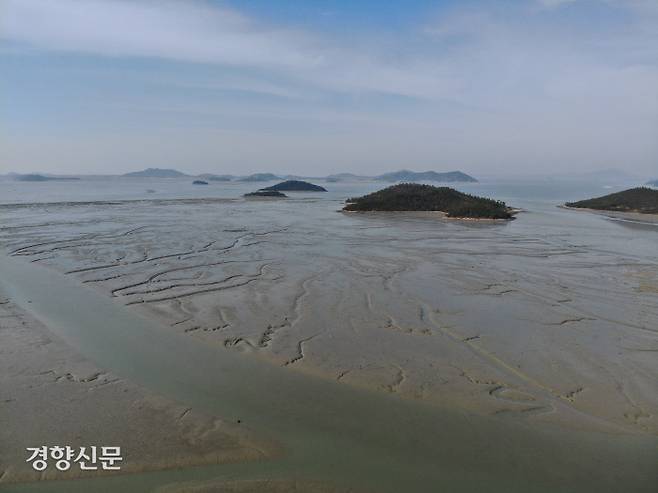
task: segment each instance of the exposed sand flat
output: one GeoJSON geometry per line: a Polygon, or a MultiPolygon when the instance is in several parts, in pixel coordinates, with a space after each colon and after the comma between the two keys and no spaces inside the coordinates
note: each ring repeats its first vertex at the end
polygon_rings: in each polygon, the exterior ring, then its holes
{"type": "Polygon", "coordinates": [[[637,212],[627,212],[609,211],[597,209],[583,208],[569,207],[563,205],[562,207],[569,210],[584,211],[595,213],[614,219],[626,221],[653,224],[658,224],[658,214],[653,214],[637,212]]]}
{"type": "Polygon", "coordinates": [[[282,366],[351,384],[502,417],[618,431],[658,433],[658,362],[658,300],[655,295],[658,266],[650,257],[599,245],[580,231],[555,228],[554,224],[531,226],[538,216],[529,213],[510,224],[464,224],[423,218],[335,214],[336,204],[293,200],[266,204],[243,202],[198,204],[159,202],[105,206],[6,208],[0,240],[12,255],[62,271],[169,325],[174,330],[218,346],[264,358],[282,366]]]}
{"type": "Polygon", "coordinates": [[[196,465],[256,460],[274,456],[278,450],[274,444],[255,439],[252,433],[242,426],[224,421],[157,396],[98,368],[77,354],[36,320],[3,298],[0,305],[0,423],[0,483],[70,478],[136,472],[196,465]],[[36,472],[27,462],[26,447],[38,447],[43,445],[52,446],[122,446],[122,471],[81,471],[76,463],[66,472],[57,471],[52,460],[44,473],[36,472]]]}

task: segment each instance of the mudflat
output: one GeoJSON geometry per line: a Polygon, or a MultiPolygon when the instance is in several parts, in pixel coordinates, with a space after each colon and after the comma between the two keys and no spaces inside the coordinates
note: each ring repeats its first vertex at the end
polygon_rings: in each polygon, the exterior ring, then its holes
{"type": "MultiPolygon", "coordinates": [[[[658,348],[658,270],[652,250],[654,230],[633,231],[635,242],[629,245],[627,227],[598,216],[557,209],[528,210],[518,221],[502,224],[454,222],[435,216],[338,214],[337,201],[295,199],[267,204],[250,201],[143,201],[139,203],[63,204],[4,206],[0,242],[13,259],[54,270],[160,324],[162,330],[216,350],[219,356],[228,352],[354,389],[392,395],[439,409],[456,410],[535,430],[586,430],[624,442],[634,437],[651,440],[658,432],[658,393],[656,352],[658,348]]],[[[635,478],[649,490],[653,478],[635,478]]]]}
{"type": "Polygon", "coordinates": [[[254,438],[254,433],[235,423],[229,423],[206,413],[188,407],[142,388],[101,369],[82,356],[30,315],[4,298],[0,303],[0,385],[2,392],[0,420],[5,426],[0,427],[0,484],[29,481],[90,477],[117,473],[102,469],[100,462],[96,471],[82,471],[74,462],[67,471],[60,471],[52,465],[43,472],[35,471],[27,461],[27,447],[54,446],[70,446],[77,450],[81,447],[120,446],[124,454],[120,463],[122,473],[129,473],[272,458],[279,453],[277,444],[254,438]]]}
{"type": "Polygon", "coordinates": [[[471,225],[421,217],[338,215],[321,202],[306,203],[310,212],[292,217],[285,213],[297,205],[266,205],[245,201],[197,204],[153,201],[136,208],[133,204],[32,207],[26,215],[20,208],[0,234],[10,255],[61,271],[170,327],[206,343],[266,359],[271,363],[352,385],[491,414],[599,428],[654,433],[658,431],[655,351],[658,304],[652,287],[658,286],[656,259],[595,246],[584,246],[570,229],[554,236],[555,226],[533,228],[531,214],[524,215],[525,226],[471,225]]]}

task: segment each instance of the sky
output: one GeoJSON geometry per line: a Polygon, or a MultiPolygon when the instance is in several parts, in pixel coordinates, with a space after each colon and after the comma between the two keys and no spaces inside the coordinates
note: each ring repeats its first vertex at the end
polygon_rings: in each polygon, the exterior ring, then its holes
{"type": "Polygon", "coordinates": [[[458,169],[474,174],[551,174],[618,168],[646,176],[658,176],[658,0],[360,0],[252,0],[230,1],[190,0],[0,0],[0,172],[119,173],[151,167],[175,168],[188,173],[233,173],[269,172],[314,175],[344,172],[372,174],[399,169],[448,171],[458,169]]]}

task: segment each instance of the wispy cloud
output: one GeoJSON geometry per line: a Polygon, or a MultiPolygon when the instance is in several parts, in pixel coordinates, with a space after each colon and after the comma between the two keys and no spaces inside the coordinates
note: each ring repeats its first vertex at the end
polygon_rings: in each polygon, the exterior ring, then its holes
{"type": "MultiPolygon", "coordinates": [[[[153,0],[3,0],[0,21],[0,39],[11,52],[82,54],[112,62],[154,60],[190,67],[158,82],[180,93],[175,101],[150,97],[138,104],[142,93],[115,95],[98,107],[157,109],[158,114],[172,110],[183,126],[186,107],[191,115],[207,114],[222,130],[242,117],[261,129],[263,115],[286,122],[276,133],[283,132],[292,120],[304,122],[289,131],[307,130],[322,121],[323,130],[333,120],[337,129],[348,123],[352,133],[346,149],[360,149],[357,141],[374,143],[386,139],[386,153],[371,145],[372,158],[395,155],[395,140],[399,141],[400,153],[412,146],[424,158],[439,151],[455,160],[484,167],[494,153],[521,168],[530,157],[534,163],[575,160],[608,166],[630,154],[645,169],[658,160],[658,145],[649,136],[658,132],[658,6],[655,0],[536,0],[529,2],[454,3],[453,7],[441,9],[423,25],[399,33],[351,35],[348,40],[330,31],[318,33],[302,26],[285,26],[253,18],[225,5],[205,1],[153,0]],[[255,97],[228,101],[221,94],[241,90],[255,97]],[[284,100],[279,106],[267,107],[261,96],[284,100]],[[597,12],[606,22],[587,22],[589,11],[597,12]],[[559,16],[579,7],[586,9],[577,16],[559,16]],[[213,69],[213,75],[198,76],[200,67],[213,69]],[[403,111],[397,97],[413,101],[403,111]],[[406,130],[415,132],[413,138],[400,136],[406,130]],[[207,100],[196,97],[201,90],[207,100]]],[[[321,144],[322,136],[313,141],[323,151],[341,143],[336,134],[321,144]]],[[[249,125],[244,125],[240,139],[249,147],[249,125]]],[[[264,157],[273,153],[262,146],[264,157]]],[[[253,130],[253,140],[263,139],[253,130]]]]}
{"type": "MultiPolygon", "coordinates": [[[[90,54],[113,57],[139,57],[252,68],[310,82],[327,90],[350,91],[379,91],[423,98],[448,98],[461,95],[477,75],[495,71],[505,79],[527,83],[529,78],[550,70],[546,63],[605,64],[613,60],[597,60],[594,43],[610,41],[608,30],[582,32],[541,24],[541,18],[528,8],[505,9],[504,17],[491,15],[497,9],[491,7],[457,8],[454,12],[441,15],[433,25],[425,26],[427,47],[418,53],[400,48],[407,42],[403,38],[394,53],[389,52],[390,42],[381,49],[372,48],[373,43],[347,46],[337,40],[293,29],[276,27],[255,21],[233,9],[205,2],[170,0],[136,2],[124,0],[5,0],[5,10],[0,22],[0,37],[41,50],[90,54]]],[[[618,52],[635,42],[639,50],[643,40],[621,34],[612,38],[618,52]]],[[[538,0],[541,4],[554,7],[578,0],[538,0]]],[[[638,8],[648,8],[646,0],[630,0],[628,4],[638,8]]],[[[657,51],[656,46],[643,46],[647,50],[657,51]]]]}
{"type": "Polygon", "coordinates": [[[268,27],[254,22],[234,10],[213,6],[207,3],[164,0],[160,1],[133,2],[122,0],[5,0],[1,34],[8,39],[26,43],[39,49],[99,54],[108,56],[155,57],[194,62],[219,63],[259,66],[276,66],[299,67],[313,65],[316,61],[312,53],[301,48],[308,43],[300,33],[268,27]]]}

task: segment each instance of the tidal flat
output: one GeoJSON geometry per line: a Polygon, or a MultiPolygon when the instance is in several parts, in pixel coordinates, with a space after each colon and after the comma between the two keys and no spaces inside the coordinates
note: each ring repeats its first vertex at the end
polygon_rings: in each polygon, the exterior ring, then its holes
{"type": "Polygon", "coordinates": [[[235,423],[229,423],[148,391],[98,367],[74,350],[36,319],[9,301],[0,301],[0,352],[0,385],[4,398],[0,411],[0,419],[5,425],[0,428],[0,461],[2,472],[1,484],[74,478],[113,474],[110,470],[82,471],[74,466],[67,470],[49,468],[42,472],[35,471],[25,459],[26,448],[46,444],[68,445],[77,448],[101,443],[112,444],[118,440],[128,455],[123,458],[122,471],[129,473],[212,464],[228,463],[272,458],[281,453],[274,444],[255,440],[249,431],[235,423]]]}
{"type": "MultiPolygon", "coordinates": [[[[391,491],[383,471],[392,466],[413,491],[430,491],[441,482],[430,469],[436,466],[450,491],[474,491],[486,481],[497,491],[617,491],[621,481],[633,491],[651,491],[657,484],[658,434],[658,261],[655,250],[658,228],[557,208],[557,203],[510,197],[508,204],[525,209],[514,222],[497,224],[453,221],[416,215],[340,214],[341,196],[331,193],[321,199],[303,195],[284,201],[263,202],[213,197],[11,204],[1,205],[0,241],[8,256],[2,265],[18,274],[3,276],[3,282],[50,276],[50,285],[68,286],[56,296],[75,307],[77,293],[95,296],[154,328],[134,333],[135,345],[121,359],[93,343],[130,336],[116,332],[111,320],[89,321],[88,333],[68,332],[69,315],[52,318],[69,344],[105,371],[127,374],[128,379],[193,409],[245,424],[288,451],[281,464],[293,463],[312,440],[319,440],[306,460],[305,481],[340,479],[365,491],[391,491]],[[174,360],[161,376],[139,377],[131,356],[162,365],[174,345],[185,347],[186,363],[174,360]],[[366,453],[358,473],[329,452],[358,441],[361,428],[366,453]],[[318,412],[313,388],[340,397],[343,406],[312,418],[303,415],[318,412]],[[280,400],[269,395],[262,380],[271,367],[271,382],[286,381],[280,400]],[[228,362],[227,379],[208,370],[212,359],[228,362]],[[395,451],[410,459],[424,456],[413,465],[400,460],[395,451]],[[164,356],[141,354],[149,344],[164,356]],[[261,417],[252,416],[262,395],[261,417]],[[357,436],[343,437],[336,429],[350,430],[357,436]],[[198,387],[203,397],[178,386],[198,387]],[[368,409],[379,416],[364,424],[368,409]],[[398,424],[405,433],[385,431],[398,424]],[[298,416],[300,432],[290,420],[298,416]]],[[[229,471],[227,479],[290,481],[290,470],[261,462],[229,471]]],[[[45,296],[39,312],[38,288],[26,288],[22,306],[48,325],[48,301],[45,296]]],[[[148,476],[148,485],[166,485],[173,477],[148,476]]],[[[223,474],[220,466],[202,473],[212,478],[223,474]]],[[[182,474],[178,481],[197,479],[196,473],[182,474]]]]}

